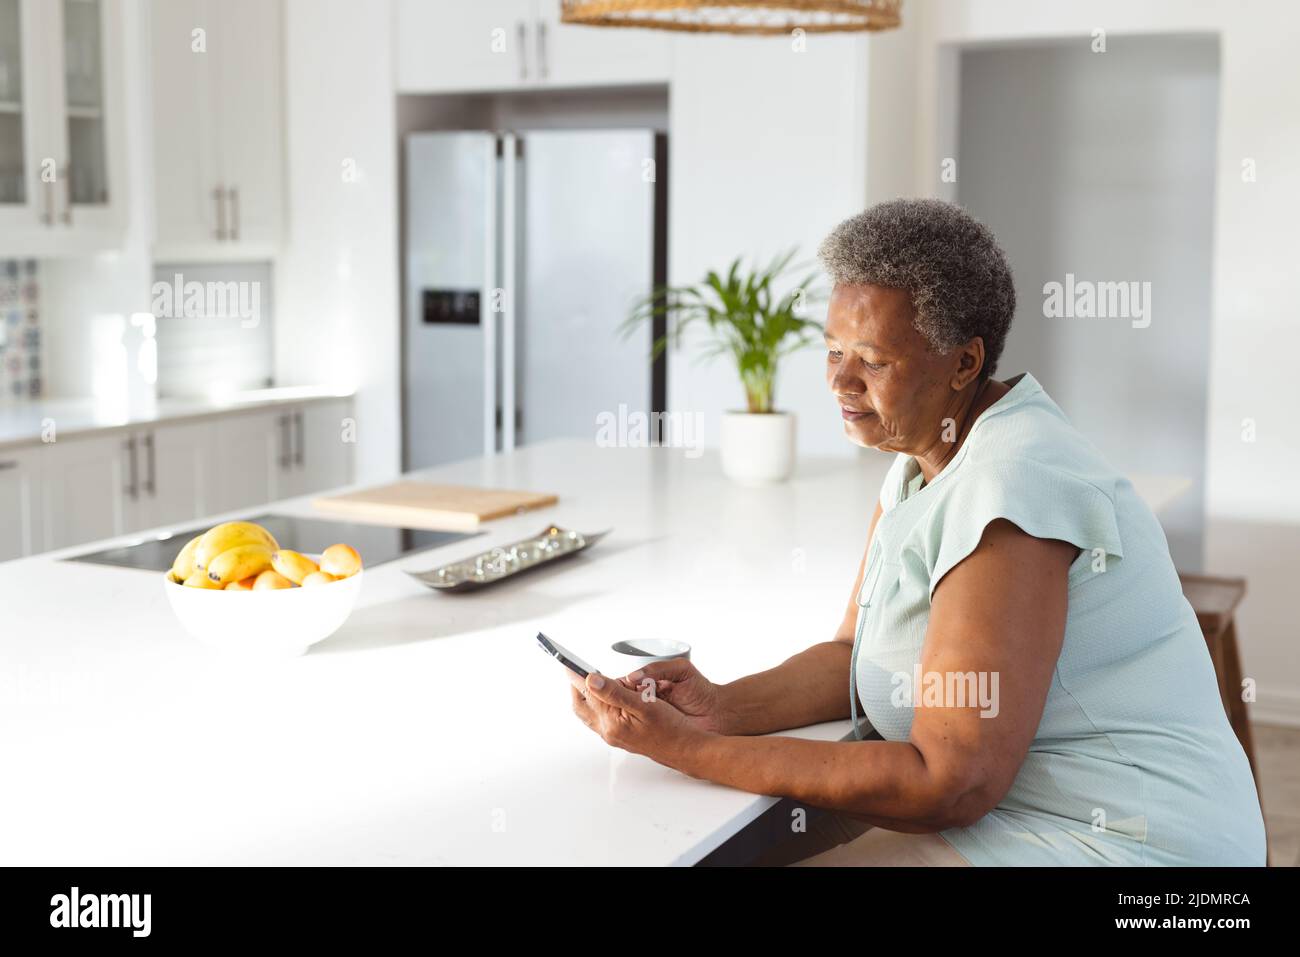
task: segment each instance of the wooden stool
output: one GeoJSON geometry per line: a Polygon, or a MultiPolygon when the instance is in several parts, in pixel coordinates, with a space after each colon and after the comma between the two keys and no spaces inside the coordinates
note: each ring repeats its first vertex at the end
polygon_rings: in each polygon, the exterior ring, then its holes
{"type": "Polygon", "coordinates": [[[1216,671],[1222,701],[1232,726],[1247,756],[1258,787],[1259,781],[1246,702],[1242,698],[1242,676],[1237,647],[1233,614],[1246,592],[1245,579],[1179,574],[1184,594],[1194,609],[1216,671]]]}

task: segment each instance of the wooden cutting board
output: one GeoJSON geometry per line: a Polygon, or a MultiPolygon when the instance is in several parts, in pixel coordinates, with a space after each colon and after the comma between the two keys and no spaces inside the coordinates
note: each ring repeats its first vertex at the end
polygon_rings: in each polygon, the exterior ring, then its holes
{"type": "Polygon", "coordinates": [[[357,522],[424,529],[460,531],[474,529],[482,522],[556,504],[558,500],[556,494],[403,481],[392,484],[314,500],[314,508],[357,522]]]}

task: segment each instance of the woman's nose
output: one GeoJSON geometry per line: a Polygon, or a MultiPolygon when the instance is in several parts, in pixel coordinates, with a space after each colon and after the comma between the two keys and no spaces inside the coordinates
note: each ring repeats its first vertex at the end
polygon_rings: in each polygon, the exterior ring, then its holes
{"type": "Polygon", "coordinates": [[[858,394],[863,391],[861,379],[846,367],[840,366],[835,372],[831,381],[831,390],[837,394],[858,394]]]}

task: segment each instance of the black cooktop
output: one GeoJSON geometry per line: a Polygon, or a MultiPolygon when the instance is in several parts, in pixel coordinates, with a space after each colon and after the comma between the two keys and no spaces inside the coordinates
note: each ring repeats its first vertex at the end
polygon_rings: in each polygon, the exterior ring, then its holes
{"type": "MultiPolygon", "coordinates": [[[[301,552],[318,554],[334,543],[347,543],[358,550],[366,567],[378,565],[412,553],[434,548],[481,534],[477,532],[454,532],[396,528],[323,519],[275,515],[261,515],[246,519],[264,527],[285,547],[301,552]]],[[[121,547],[73,557],[66,560],[126,567],[161,572],[171,567],[174,557],[189,539],[205,528],[199,527],[160,538],[143,538],[121,547]]]]}

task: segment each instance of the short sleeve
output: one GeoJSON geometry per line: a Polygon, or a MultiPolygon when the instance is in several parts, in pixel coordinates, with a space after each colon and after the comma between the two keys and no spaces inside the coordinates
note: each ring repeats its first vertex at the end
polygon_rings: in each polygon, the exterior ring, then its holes
{"type": "Polygon", "coordinates": [[[965,474],[956,474],[932,512],[925,550],[930,571],[930,596],[944,576],[976,548],[987,525],[998,519],[1008,520],[1033,537],[1063,540],[1096,557],[1098,550],[1108,558],[1123,558],[1122,544],[1114,501],[1114,488],[1105,489],[1067,472],[1030,461],[985,463],[965,474]]]}

